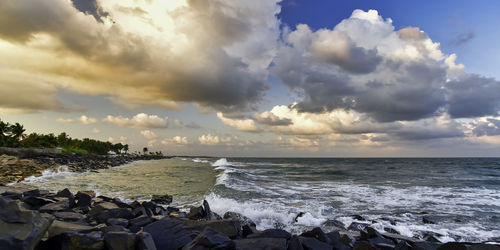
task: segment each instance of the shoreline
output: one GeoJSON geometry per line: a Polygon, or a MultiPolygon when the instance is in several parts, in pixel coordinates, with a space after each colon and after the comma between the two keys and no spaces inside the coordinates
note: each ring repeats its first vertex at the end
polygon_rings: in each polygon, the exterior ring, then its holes
{"type": "Polygon", "coordinates": [[[2,226],[1,241],[7,249],[222,249],[397,249],[500,249],[500,245],[491,242],[485,243],[453,242],[441,243],[433,237],[421,240],[391,233],[379,232],[367,224],[355,222],[346,228],[338,225],[330,232],[325,232],[319,227],[294,235],[282,229],[270,229],[258,231],[253,221],[243,215],[233,212],[227,212],[222,216],[211,211],[209,203],[205,200],[201,206],[190,208],[189,212],[182,212],[179,208],[169,206],[173,197],[167,194],[154,194],[150,201],[125,203],[116,198],[96,195],[93,191],[80,191],[75,194],[66,189],[53,193],[25,184],[17,183],[9,186],[0,186],[0,222],[2,226]]]}
{"type": "Polygon", "coordinates": [[[4,154],[0,155],[0,185],[19,182],[30,176],[41,176],[43,171],[49,169],[56,169],[60,166],[67,166],[70,171],[77,172],[95,171],[119,166],[136,161],[143,160],[155,160],[172,158],[172,156],[148,155],[135,155],[131,154],[111,156],[103,155],[90,155],[67,153],[42,153],[44,154],[16,155],[8,155],[4,154]]]}

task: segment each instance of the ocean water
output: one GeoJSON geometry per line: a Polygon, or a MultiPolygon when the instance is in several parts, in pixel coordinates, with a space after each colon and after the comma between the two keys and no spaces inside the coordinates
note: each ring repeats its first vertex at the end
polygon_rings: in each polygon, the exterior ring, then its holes
{"type": "Polygon", "coordinates": [[[241,213],[256,222],[258,229],[281,228],[297,233],[317,226],[323,227],[327,232],[330,228],[324,225],[325,221],[334,219],[342,222],[347,226],[355,220],[352,215],[361,215],[375,228],[381,231],[393,229],[406,236],[420,238],[430,234],[434,235],[442,241],[469,241],[473,242],[500,241],[500,158],[445,158],[439,159],[377,158],[373,159],[343,158],[299,158],[175,158],[165,160],[137,162],[97,172],[77,173],[68,172],[64,167],[56,171],[46,171],[43,176],[27,178],[24,182],[55,191],[67,187],[74,191],[90,189],[107,196],[120,197],[126,201],[135,199],[146,200],[153,194],[174,194],[174,205],[184,207],[200,204],[203,199],[207,200],[213,210],[221,215],[228,211],[241,213]],[[436,224],[424,224],[422,220],[424,216],[431,218],[436,224]],[[295,220],[298,213],[304,215],[295,220]]]}

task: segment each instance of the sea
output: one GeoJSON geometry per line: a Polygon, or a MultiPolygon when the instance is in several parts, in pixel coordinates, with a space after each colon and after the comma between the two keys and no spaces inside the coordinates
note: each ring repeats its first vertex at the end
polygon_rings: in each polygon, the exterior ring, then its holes
{"type": "Polygon", "coordinates": [[[347,228],[352,222],[368,223],[378,231],[397,232],[402,235],[422,239],[431,235],[443,242],[454,241],[480,242],[491,241],[500,242],[500,158],[245,158],[178,157],[169,159],[136,162],[96,172],[75,173],[62,166],[56,170],[46,170],[42,176],[25,178],[24,183],[35,185],[48,190],[57,191],[67,187],[74,192],[81,190],[93,190],[102,196],[119,197],[124,201],[147,200],[154,194],[169,194],[174,196],[173,205],[188,211],[190,206],[198,206],[207,199],[212,210],[221,215],[229,211],[240,213],[252,219],[257,225],[257,229],[280,228],[296,233],[316,227],[321,227],[326,231],[331,230],[331,221],[342,222],[347,228]],[[424,224],[424,218],[433,222],[424,224]]]}

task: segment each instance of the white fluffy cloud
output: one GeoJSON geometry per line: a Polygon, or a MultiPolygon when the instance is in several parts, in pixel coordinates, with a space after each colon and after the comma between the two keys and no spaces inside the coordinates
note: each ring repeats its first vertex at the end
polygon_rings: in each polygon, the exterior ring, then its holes
{"type": "Polygon", "coordinates": [[[216,135],[206,134],[208,135],[203,135],[198,138],[198,141],[203,145],[215,145],[219,143],[220,141],[219,137],[216,135]]]}
{"type": "Polygon", "coordinates": [[[88,117],[84,115],[82,115],[82,116],[77,119],[81,122],[81,123],[86,125],[90,124],[97,123],[97,119],[96,118],[88,117]]]}
{"type": "Polygon", "coordinates": [[[173,145],[182,146],[190,144],[187,138],[188,137],[179,136],[175,136],[169,139],[162,140],[162,144],[167,146],[169,145],[173,145]]]}
{"type": "Polygon", "coordinates": [[[144,131],[140,131],[140,134],[146,138],[146,139],[150,140],[154,140],[159,138],[155,133],[149,130],[142,130],[144,131]]]}
{"type": "Polygon", "coordinates": [[[232,119],[224,116],[224,114],[218,111],[217,116],[223,123],[240,131],[249,132],[259,132],[262,130],[254,123],[256,122],[252,119],[232,119]]]}
{"type": "Polygon", "coordinates": [[[126,127],[139,129],[150,128],[168,128],[168,117],[162,118],[156,115],[149,115],[144,113],[140,113],[131,118],[128,118],[120,116],[115,116],[109,115],[103,119],[103,122],[114,124],[121,127],[126,127]]]}

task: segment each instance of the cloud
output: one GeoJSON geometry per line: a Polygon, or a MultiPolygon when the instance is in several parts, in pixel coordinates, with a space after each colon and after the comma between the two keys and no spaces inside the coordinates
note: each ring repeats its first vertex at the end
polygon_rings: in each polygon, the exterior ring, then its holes
{"type": "Polygon", "coordinates": [[[472,132],[475,136],[480,136],[478,137],[485,136],[496,136],[500,135],[500,119],[488,118],[486,118],[482,120],[474,121],[472,124],[473,127],[472,132]]]}
{"type": "Polygon", "coordinates": [[[162,118],[156,115],[149,115],[144,113],[140,113],[131,118],[128,118],[120,116],[115,116],[109,115],[103,119],[103,122],[114,124],[121,127],[126,127],[138,129],[151,128],[168,128],[168,117],[162,118]]]}
{"type": "MultiPolygon", "coordinates": [[[[349,18],[342,21],[332,29],[321,29],[313,32],[307,25],[299,25],[285,36],[286,46],[280,47],[271,71],[293,90],[297,91],[303,98],[295,107],[301,112],[320,113],[339,109],[352,110],[367,115],[379,122],[413,121],[441,115],[449,107],[453,116],[456,103],[449,105],[447,96],[457,91],[448,88],[449,76],[455,77],[464,70],[464,66],[455,64],[456,55],[446,56],[440,50],[439,43],[434,42],[420,29],[411,27],[395,30],[390,19],[385,20],[374,10],[367,11],[355,10],[349,18]]],[[[493,97],[485,101],[485,106],[494,107],[493,97]]],[[[467,96],[468,101],[474,99],[467,96]]]]}
{"type": "Polygon", "coordinates": [[[459,46],[464,44],[470,41],[475,38],[476,35],[474,30],[468,30],[468,31],[460,33],[453,39],[448,43],[453,46],[459,46]]]}
{"type": "Polygon", "coordinates": [[[200,129],[201,127],[200,125],[194,122],[191,122],[185,125],[186,128],[195,129],[200,129]]]}
{"type": "MultiPolygon", "coordinates": [[[[276,16],[280,12],[279,0],[257,0],[249,4],[245,0],[231,1],[214,0],[208,1],[193,0],[183,1],[144,1],[126,0],[94,1],[41,0],[37,1],[19,0],[0,2],[0,52],[8,67],[20,71],[21,77],[35,75],[39,78],[37,84],[45,83],[52,87],[53,95],[38,95],[42,99],[55,96],[55,87],[82,94],[95,95],[107,95],[115,102],[129,107],[154,106],[169,108],[179,108],[182,103],[189,102],[223,111],[246,110],[254,109],[267,89],[268,67],[274,56],[280,33],[280,23],[276,16]]],[[[51,105],[37,107],[46,110],[61,110],[56,101],[51,99],[51,105]]],[[[7,82],[2,78],[1,85],[7,82]]]]}
{"type": "Polygon", "coordinates": [[[224,116],[224,114],[218,111],[217,116],[223,123],[240,131],[249,132],[259,132],[262,130],[254,123],[256,122],[252,119],[232,119],[224,116]]]}
{"type": "Polygon", "coordinates": [[[55,120],[60,123],[73,123],[76,121],[73,119],[68,118],[68,119],[63,118],[59,118],[55,120]]]}
{"type": "Polygon", "coordinates": [[[146,139],[150,140],[154,140],[159,138],[155,133],[149,130],[142,130],[144,131],[140,131],[140,134],[146,138],[146,139]]]}
{"type": "Polygon", "coordinates": [[[84,115],[83,115],[79,118],[78,119],[81,123],[86,125],[90,124],[97,123],[97,119],[96,118],[88,117],[84,115]]]}
{"type": "Polygon", "coordinates": [[[208,135],[203,135],[198,138],[198,141],[203,145],[214,145],[219,144],[220,140],[218,136],[214,135],[213,137],[211,134],[206,134],[208,135]]]}
{"type": "Polygon", "coordinates": [[[93,128],[91,132],[94,134],[99,134],[101,131],[99,129],[95,128],[93,128]]]}
{"type": "Polygon", "coordinates": [[[273,114],[272,112],[267,111],[260,114],[258,113],[255,114],[256,120],[258,123],[271,126],[285,126],[292,125],[293,123],[291,119],[287,118],[281,118],[273,114]]]}
{"type": "Polygon", "coordinates": [[[166,139],[161,142],[162,144],[167,146],[170,145],[183,146],[189,144],[187,137],[177,136],[175,136],[170,139],[166,139]]]}

